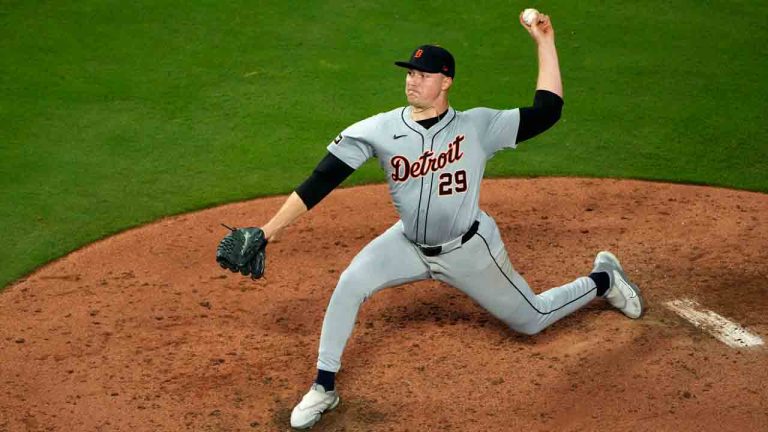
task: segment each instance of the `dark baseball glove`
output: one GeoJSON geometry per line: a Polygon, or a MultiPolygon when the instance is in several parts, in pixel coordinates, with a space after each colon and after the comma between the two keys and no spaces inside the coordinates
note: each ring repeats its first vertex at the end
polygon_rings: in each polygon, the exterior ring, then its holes
{"type": "Polygon", "coordinates": [[[265,268],[265,250],[267,242],[263,230],[257,227],[243,228],[231,228],[221,224],[231,231],[220,242],[217,249],[216,259],[222,268],[228,269],[233,272],[240,272],[243,276],[251,275],[252,279],[258,279],[263,276],[265,268]]]}

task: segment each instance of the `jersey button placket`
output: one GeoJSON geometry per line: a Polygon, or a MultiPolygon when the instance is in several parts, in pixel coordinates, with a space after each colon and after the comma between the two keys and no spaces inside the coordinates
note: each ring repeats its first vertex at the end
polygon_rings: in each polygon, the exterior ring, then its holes
{"type": "MultiPolygon", "coordinates": [[[[428,197],[430,193],[431,189],[431,183],[425,180],[423,183],[422,192],[423,197],[428,197]]],[[[427,210],[426,206],[422,206],[420,209],[420,213],[423,215],[425,214],[427,210]]]]}
{"type": "MultiPolygon", "coordinates": [[[[423,227],[423,236],[421,239],[425,244],[427,240],[427,227],[426,222],[427,210],[427,206],[423,206],[420,208],[419,215],[420,223],[423,227]]],[[[424,197],[428,197],[431,191],[431,184],[428,180],[428,176],[423,183],[422,191],[424,197]]]]}

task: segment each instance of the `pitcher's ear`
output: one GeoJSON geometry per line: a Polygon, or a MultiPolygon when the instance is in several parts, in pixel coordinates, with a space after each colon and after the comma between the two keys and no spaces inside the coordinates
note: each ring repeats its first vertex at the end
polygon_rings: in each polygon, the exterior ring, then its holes
{"type": "Polygon", "coordinates": [[[443,91],[446,91],[452,86],[453,82],[453,78],[445,76],[443,78],[442,87],[441,87],[443,91]]]}

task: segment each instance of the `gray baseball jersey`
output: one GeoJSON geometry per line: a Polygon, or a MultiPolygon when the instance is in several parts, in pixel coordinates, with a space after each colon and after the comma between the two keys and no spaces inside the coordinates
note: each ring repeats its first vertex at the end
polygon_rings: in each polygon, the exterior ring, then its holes
{"type": "Polygon", "coordinates": [[[328,146],[328,150],[355,170],[374,155],[387,174],[390,194],[401,219],[362,249],[342,274],[330,300],[323,322],[317,368],[333,372],[340,370],[342,353],[351,334],[361,303],[382,289],[424,279],[436,279],[456,287],[514,330],[528,334],[534,334],[591,301],[596,295],[596,284],[586,276],[536,295],[511,264],[495,221],[479,208],[480,187],[486,163],[498,150],[515,147],[520,118],[519,109],[499,110],[478,108],[460,112],[450,108],[444,118],[427,130],[411,119],[411,106],[379,114],[348,127],[328,146]],[[440,254],[427,253],[416,244],[440,247],[440,254]],[[471,235],[470,228],[477,221],[477,234],[471,235]]]}
{"type": "Polygon", "coordinates": [[[440,244],[463,235],[478,217],[480,186],[487,160],[501,149],[515,147],[520,115],[519,110],[498,110],[478,108],[462,112],[450,108],[446,114],[438,123],[427,129],[411,119],[411,106],[375,115],[347,128],[328,146],[328,150],[351,167],[357,169],[368,159],[375,156],[386,173],[393,202],[403,222],[406,236],[413,242],[430,245],[440,244]]]}

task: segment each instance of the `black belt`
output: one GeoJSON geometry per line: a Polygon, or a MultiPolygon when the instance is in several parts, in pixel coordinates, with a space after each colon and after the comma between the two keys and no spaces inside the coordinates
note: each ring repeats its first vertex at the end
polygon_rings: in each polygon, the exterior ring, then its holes
{"type": "MultiPolygon", "coordinates": [[[[442,245],[434,246],[427,246],[417,245],[424,255],[429,257],[440,255],[442,251],[442,245]]],[[[463,244],[470,240],[477,232],[479,227],[479,221],[476,220],[471,226],[467,232],[462,236],[461,240],[461,244],[463,244]]]]}

